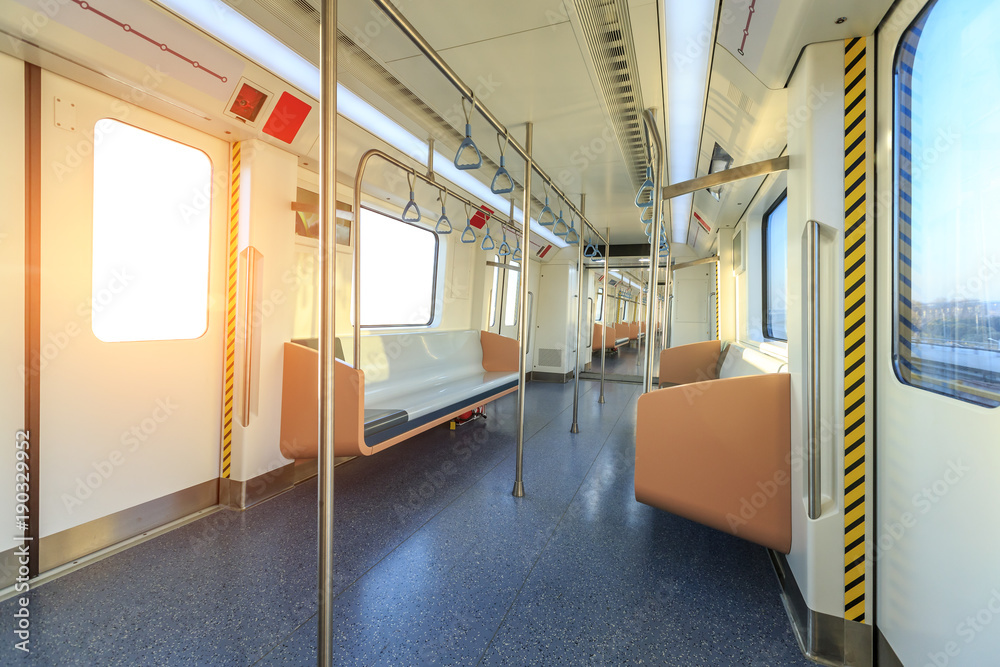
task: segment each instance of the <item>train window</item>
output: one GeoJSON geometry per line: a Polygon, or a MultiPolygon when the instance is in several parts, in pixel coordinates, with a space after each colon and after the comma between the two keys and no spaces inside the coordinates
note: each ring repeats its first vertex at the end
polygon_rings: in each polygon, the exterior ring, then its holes
{"type": "MultiPolygon", "coordinates": [[[[517,324],[519,300],[519,287],[520,271],[506,270],[505,288],[506,296],[504,310],[504,326],[512,326],[517,324]]],[[[511,262],[510,266],[514,268],[519,268],[519,264],[515,262],[511,262]]]]}
{"type": "Polygon", "coordinates": [[[763,302],[763,319],[765,336],[771,339],[787,341],[786,320],[787,274],[787,192],[786,190],[763,216],[763,273],[764,279],[763,302]]]}
{"type": "Polygon", "coordinates": [[[432,231],[362,207],[360,223],[361,247],[361,327],[429,326],[433,322],[438,251],[438,236],[432,231]]]}
{"type": "MultiPolygon", "coordinates": [[[[496,323],[497,304],[500,298],[498,293],[499,279],[499,272],[500,270],[498,266],[494,266],[493,271],[492,286],[490,294],[490,304],[489,327],[492,328],[496,323]]],[[[494,255],[494,262],[499,263],[500,259],[499,255],[494,255]]]]}
{"type": "Polygon", "coordinates": [[[995,203],[1000,197],[1000,173],[994,160],[1000,149],[1000,133],[996,120],[1000,111],[1000,74],[995,66],[1000,37],[994,28],[1000,20],[1000,5],[986,0],[938,0],[929,4],[904,34],[897,52],[894,71],[895,155],[895,312],[894,359],[897,376],[908,385],[993,408],[1000,404],[1000,226],[996,225],[995,203]]]}
{"type": "Polygon", "coordinates": [[[595,311],[596,309],[596,321],[600,322],[603,318],[604,304],[604,297],[603,288],[599,288],[597,291],[597,297],[595,311]]]}
{"type": "Polygon", "coordinates": [[[94,146],[92,298],[89,310],[95,337],[106,342],[196,339],[208,329],[209,254],[212,190],[212,164],[205,152],[112,119],[102,119],[95,124],[95,136],[102,138],[94,146]]]}

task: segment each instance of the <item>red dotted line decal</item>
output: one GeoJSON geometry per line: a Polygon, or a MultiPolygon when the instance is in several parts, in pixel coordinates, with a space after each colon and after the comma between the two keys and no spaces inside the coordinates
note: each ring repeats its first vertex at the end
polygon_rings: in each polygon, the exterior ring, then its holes
{"type": "Polygon", "coordinates": [[[121,28],[126,32],[134,35],[146,41],[160,49],[162,51],[170,54],[186,62],[196,69],[203,71],[224,83],[228,81],[227,77],[219,74],[205,67],[197,61],[193,60],[174,50],[164,43],[159,42],[147,35],[137,30],[129,24],[120,21],[96,8],[90,3],[84,0],[73,0],[71,1],[85,11],[89,11],[121,28]]]}
{"type": "Polygon", "coordinates": [[[745,55],[744,50],[750,31],[750,27],[753,15],[755,12],[755,6],[756,0],[752,0],[750,4],[747,22],[743,34],[743,38],[738,52],[741,56],[745,55]]]}

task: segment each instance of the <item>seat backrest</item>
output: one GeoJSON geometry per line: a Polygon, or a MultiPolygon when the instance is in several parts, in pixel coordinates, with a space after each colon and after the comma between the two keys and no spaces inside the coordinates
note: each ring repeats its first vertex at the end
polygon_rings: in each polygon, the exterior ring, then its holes
{"type": "Polygon", "coordinates": [[[720,355],[717,374],[720,379],[753,375],[787,372],[787,362],[775,358],[753,349],[745,347],[736,343],[729,343],[720,355]]]}
{"type": "Polygon", "coordinates": [[[438,382],[454,377],[466,377],[483,373],[483,355],[479,330],[464,331],[383,333],[361,337],[361,367],[365,374],[365,393],[368,398],[386,398],[392,395],[416,392],[422,384],[438,382]]]}

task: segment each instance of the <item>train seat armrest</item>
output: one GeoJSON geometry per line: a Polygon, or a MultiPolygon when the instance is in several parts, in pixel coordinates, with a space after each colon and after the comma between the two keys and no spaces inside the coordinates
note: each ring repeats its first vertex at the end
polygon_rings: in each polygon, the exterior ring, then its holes
{"type": "Polygon", "coordinates": [[[693,520],[787,554],[791,545],[790,376],[784,372],[693,383],[649,392],[638,399],[636,435],[635,496],[638,501],[693,520]]]}

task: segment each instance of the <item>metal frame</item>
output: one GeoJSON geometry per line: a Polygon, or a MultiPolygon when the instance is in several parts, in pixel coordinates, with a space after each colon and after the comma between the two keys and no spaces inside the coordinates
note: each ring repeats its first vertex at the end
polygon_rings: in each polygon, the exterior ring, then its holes
{"type": "MultiPolygon", "coordinates": [[[[466,198],[436,181],[433,172],[429,172],[425,175],[408,166],[402,161],[378,149],[372,149],[363,154],[355,174],[352,208],[354,219],[353,231],[354,237],[352,252],[354,268],[354,287],[353,362],[356,368],[360,368],[361,321],[360,234],[360,223],[362,203],[362,186],[369,161],[376,157],[393,165],[453,198],[469,206],[481,209],[481,205],[476,204],[472,199],[466,198]]],[[[515,233],[522,233],[511,218],[508,222],[498,219],[500,224],[515,233]]],[[[522,239],[522,256],[528,243],[526,239],[522,239]]],[[[497,214],[493,213],[491,219],[497,214]]]]}

